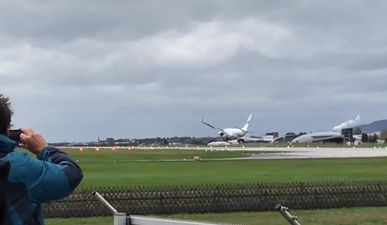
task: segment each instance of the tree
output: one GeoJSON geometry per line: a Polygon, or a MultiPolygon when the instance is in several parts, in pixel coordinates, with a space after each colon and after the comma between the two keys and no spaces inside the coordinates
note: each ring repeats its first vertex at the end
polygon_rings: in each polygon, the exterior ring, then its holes
{"type": "Polygon", "coordinates": [[[382,131],[381,132],[379,136],[379,139],[384,140],[386,143],[387,141],[387,129],[386,129],[382,131]]]}
{"type": "Polygon", "coordinates": [[[361,139],[361,140],[363,143],[367,143],[369,141],[368,136],[366,133],[363,133],[361,139]]]}
{"type": "Polygon", "coordinates": [[[107,140],[106,141],[107,145],[111,146],[115,145],[115,141],[114,138],[110,137],[109,137],[105,139],[107,140]]]}
{"type": "Polygon", "coordinates": [[[373,136],[373,137],[375,141],[376,143],[379,138],[377,134],[375,132],[373,136]]]}
{"type": "Polygon", "coordinates": [[[371,134],[369,135],[368,136],[368,142],[373,143],[377,142],[378,137],[377,134],[371,134]]]}

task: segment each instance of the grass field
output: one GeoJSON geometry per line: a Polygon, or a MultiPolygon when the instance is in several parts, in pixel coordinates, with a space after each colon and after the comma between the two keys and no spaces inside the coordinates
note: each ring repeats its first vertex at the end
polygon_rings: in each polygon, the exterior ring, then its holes
{"type": "MultiPolygon", "coordinates": [[[[119,186],[149,186],[182,185],[253,183],[299,182],[316,181],[367,180],[373,179],[387,180],[387,158],[368,158],[312,159],[272,160],[237,160],[233,161],[221,160],[206,161],[206,159],[222,159],[244,157],[250,153],[241,151],[233,152],[222,151],[174,150],[105,150],[85,149],[81,152],[77,149],[64,149],[74,159],[78,161],[84,172],[85,177],[80,186],[82,188],[90,188],[119,186]],[[193,156],[200,156],[204,161],[192,161],[193,156]]],[[[326,210],[292,211],[300,220],[301,224],[322,225],[328,224],[333,225],[343,225],[364,224],[368,225],[387,224],[387,207],[335,209],[326,210]]],[[[168,216],[172,218],[245,224],[249,225],[258,224],[273,225],[288,224],[278,212],[247,212],[245,213],[206,214],[180,214],[168,216]]],[[[112,217],[94,217],[90,218],[47,219],[45,224],[52,225],[78,224],[89,225],[105,225],[112,224],[112,217]]]]}
{"type": "Polygon", "coordinates": [[[85,177],[80,186],[82,188],[110,187],[115,186],[153,186],[176,185],[223,184],[248,183],[304,182],[314,181],[368,180],[372,179],[387,180],[387,158],[358,158],[324,159],[260,160],[236,160],[192,161],[193,157],[198,155],[204,159],[220,159],[246,156],[247,152],[238,151],[234,152],[221,151],[217,152],[191,150],[115,150],[103,150],[97,151],[85,148],[81,153],[78,149],[66,150],[74,159],[78,161],[84,172],[85,177]],[[161,160],[181,160],[179,161],[159,161],[161,160]]]}
{"type": "MultiPolygon", "coordinates": [[[[387,207],[371,207],[367,208],[350,208],[338,209],[316,210],[299,210],[291,211],[292,214],[298,217],[301,224],[312,225],[387,225],[387,207]]],[[[290,224],[277,212],[244,212],[240,213],[205,214],[177,214],[168,216],[169,218],[190,220],[207,221],[229,223],[249,225],[285,225],[290,224]]],[[[71,224],[94,225],[106,225],[113,224],[112,217],[94,217],[90,218],[80,218],[58,219],[46,219],[46,225],[66,225],[71,224]]]]}

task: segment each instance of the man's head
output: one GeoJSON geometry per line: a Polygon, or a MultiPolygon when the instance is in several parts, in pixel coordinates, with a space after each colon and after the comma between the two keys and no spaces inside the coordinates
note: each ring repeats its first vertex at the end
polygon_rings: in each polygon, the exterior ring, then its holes
{"type": "Polygon", "coordinates": [[[2,94],[0,94],[0,134],[6,135],[11,123],[11,117],[13,113],[10,107],[10,105],[9,98],[5,96],[2,94]]]}

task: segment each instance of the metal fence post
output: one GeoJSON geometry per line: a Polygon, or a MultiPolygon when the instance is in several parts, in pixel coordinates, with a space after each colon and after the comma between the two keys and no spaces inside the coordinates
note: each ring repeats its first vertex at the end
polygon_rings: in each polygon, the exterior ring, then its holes
{"type": "Polygon", "coordinates": [[[113,219],[114,225],[126,225],[127,218],[126,213],[114,213],[113,217],[114,217],[113,219]]]}
{"type": "Polygon", "coordinates": [[[126,213],[121,213],[116,210],[102,195],[97,192],[93,192],[93,195],[95,195],[99,201],[100,201],[107,207],[112,211],[113,215],[113,219],[114,225],[126,225],[127,218],[126,213]]]}
{"type": "Polygon", "coordinates": [[[292,225],[301,225],[297,220],[298,218],[297,217],[290,214],[287,207],[283,206],[279,204],[278,203],[275,207],[275,209],[279,211],[286,220],[292,225]]]}

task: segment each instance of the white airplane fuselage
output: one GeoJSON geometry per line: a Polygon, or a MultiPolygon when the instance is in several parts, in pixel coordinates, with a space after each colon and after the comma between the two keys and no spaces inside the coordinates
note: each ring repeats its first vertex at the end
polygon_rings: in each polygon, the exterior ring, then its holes
{"type": "Polygon", "coordinates": [[[307,134],[302,135],[292,140],[291,143],[304,143],[323,142],[334,142],[338,143],[344,140],[344,136],[341,134],[342,129],[349,128],[353,127],[361,121],[359,114],[354,120],[349,120],[340,124],[332,128],[332,131],[318,132],[314,132],[307,134]]]}
{"type": "Polygon", "coordinates": [[[291,143],[295,144],[296,143],[305,143],[322,142],[330,140],[332,142],[340,142],[340,140],[343,140],[341,133],[336,132],[332,131],[329,131],[325,132],[315,132],[306,134],[298,137],[292,140],[291,143]]]}
{"type": "Polygon", "coordinates": [[[237,128],[224,128],[223,131],[220,131],[219,134],[224,140],[231,140],[238,139],[244,136],[247,132],[247,131],[237,128]]]}

